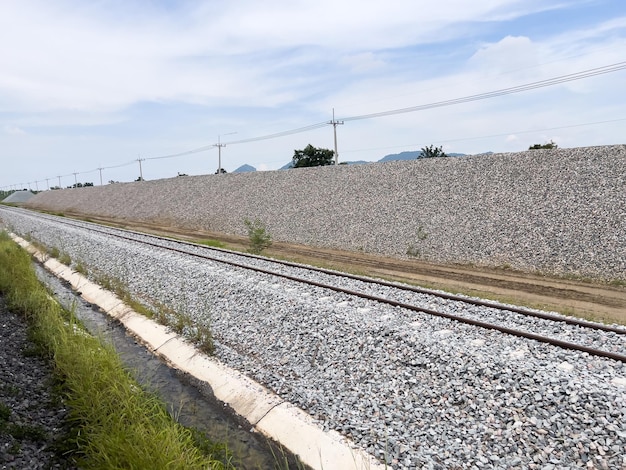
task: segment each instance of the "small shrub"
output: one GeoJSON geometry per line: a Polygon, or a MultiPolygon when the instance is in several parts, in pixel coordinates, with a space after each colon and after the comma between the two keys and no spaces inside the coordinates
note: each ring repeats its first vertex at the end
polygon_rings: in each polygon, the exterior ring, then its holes
{"type": "Polygon", "coordinates": [[[79,273],[85,276],[89,275],[88,274],[88,271],[84,264],[80,262],[77,262],[74,268],[75,272],[79,273]]]}
{"type": "Polygon", "coordinates": [[[429,145],[431,146],[421,148],[421,154],[419,158],[428,158],[447,157],[447,154],[443,151],[442,146],[438,147],[434,147],[433,145],[429,145]]]}
{"type": "MultiPolygon", "coordinates": [[[[420,249],[415,246],[415,244],[410,244],[407,249],[406,254],[411,257],[420,257],[421,253],[420,249]]],[[[428,233],[422,228],[421,224],[418,228],[416,235],[417,240],[421,242],[428,238],[428,233]]]]}
{"type": "Polygon", "coordinates": [[[11,412],[10,408],[6,405],[2,403],[0,403],[0,431],[4,429],[5,428],[11,414],[11,412]]]}
{"type": "Polygon", "coordinates": [[[411,257],[419,257],[421,253],[419,249],[417,248],[412,244],[407,248],[406,254],[411,257]]]}
{"type": "Polygon", "coordinates": [[[428,233],[424,231],[423,227],[421,225],[418,227],[417,234],[416,233],[418,240],[423,241],[428,237],[428,233]]]}
{"type": "Polygon", "coordinates": [[[258,219],[253,222],[245,218],[244,223],[248,231],[248,235],[250,243],[248,251],[253,254],[260,254],[261,252],[272,244],[271,236],[267,231],[265,224],[258,219]]]}
{"type": "Polygon", "coordinates": [[[529,150],[542,149],[557,149],[558,145],[554,142],[551,140],[550,142],[543,144],[536,144],[529,147],[529,150]]]}

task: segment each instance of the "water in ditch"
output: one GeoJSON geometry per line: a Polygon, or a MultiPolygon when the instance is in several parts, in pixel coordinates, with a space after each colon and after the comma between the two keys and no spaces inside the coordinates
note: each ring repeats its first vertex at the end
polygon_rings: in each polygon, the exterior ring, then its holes
{"type": "Polygon", "coordinates": [[[113,345],[125,366],[133,373],[136,380],[148,389],[156,393],[166,404],[172,415],[182,425],[200,430],[212,441],[225,443],[232,454],[231,464],[238,469],[274,469],[307,468],[288,452],[251,429],[251,425],[241,418],[236,416],[230,409],[214,397],[209,386],[188,375],[169,367],[161,360],[127,334],[123,326],[98,309],[81,298],[67,285],[36,264],[36,271],[40,280],[52,290],[59,301],[66,309],[74,311],[76,315],[91,333],[108,341],[113,345]]]}

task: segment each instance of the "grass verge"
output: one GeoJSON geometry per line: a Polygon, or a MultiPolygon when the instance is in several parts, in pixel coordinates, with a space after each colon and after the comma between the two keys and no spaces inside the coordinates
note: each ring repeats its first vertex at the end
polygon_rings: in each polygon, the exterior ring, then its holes
{"type": "Polygon", "coordinates": [[[141,388],[125,369],[112,347],[85,332],[75,318],[52,299],[36,277],[28,254],[11,241],[6,232],[0,232],[0,292],[11,310],[25,317],[29,325],[31,338],[42,355],[53,362],[63,395],[70,412],[72,431],[70,453],[82,468],[222,469],[231,467],[224,446],[207,446],[205,442],[199,442],[197,433],[178,424],[169,414],[165,406],[157,397],[141,388]]]}

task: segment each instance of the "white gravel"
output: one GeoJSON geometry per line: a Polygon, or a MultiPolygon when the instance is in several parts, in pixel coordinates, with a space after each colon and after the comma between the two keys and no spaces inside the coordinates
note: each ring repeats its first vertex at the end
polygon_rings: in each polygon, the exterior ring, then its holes
{"type": "Polygon", "coordinates": [[[626,468],[626,365],[467,326],[314,288],[304,288],[292,283],[178,255],[168,254],[111,238],[2,210],[1,217],[19,232],[59,249],[94,272],[98,270],[126,282],[134,295],[148,304],[164,304],[200,322],[210,324],[217,342],[217,358],[273,389],[278,394],[306,410],[325,427],[337,429],[374,455],[385,458],[393,469],[432,468],[542,468],[626,468]]]}
{"type": "Polygon", "coordinates": [[[280,171],[183,177],[152,181],[43,192],[30,199],[29,205],[58,212],[73,211],[130,220],[141,220],[194,229],[245,235],[244,218],[261,219],[275,240],[406,257],[408,250],[426,260],[496,266],[508,265],[516,269],[604,279],[626,279],[626,145],[597,147],[530,151],[515,153],[298,169],[280,171]]]}

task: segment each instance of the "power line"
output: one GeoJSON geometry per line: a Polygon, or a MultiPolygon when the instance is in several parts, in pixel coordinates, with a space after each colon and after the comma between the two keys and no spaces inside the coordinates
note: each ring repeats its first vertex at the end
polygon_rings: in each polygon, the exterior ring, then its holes
{"type": "MultiPolygon", "coordinates": [[[[276,138],[290,135],[305,132],[323,127],[328,123],[324,122],[289,130],[267,135],[220,143],[220,145],[230,145],[248,143],[276,138]]],[[[174,158],[207,151],[217,147],[216,144],[211,144],[204,146],[190,150],[178,153],[154,157],[147,157],[146,160],[152,160],[174,158]]]]}
{"type": "MultiPolygon", "coordinates": [[[[626,69],[626,61],[608,65],[526,84],[478,94],[420,105],[373,113],[347,117],[336,121],[333,114],[333,120],[329,122],[322,122],[298,128],[261,136],[227,142],[222,145],[231,145],[255,142],[277,138],[310,131],[324,127],[332,123],[336,132],[336,125],[348,121],[362,120],[413,112],[482,100],[541,88],[614,72],[626,69]]],[[[205,151],[215,147],[215,143],[194,149],[174,154],[152,157],[146,157],[145,160],[153,160],[179,157],[205,151]]],[[[87,172],[77,174],[90,173],[97,170],[118,168],[134,164],[137,160],[101,168],[87,172]]],[[[75,173],[71,173],[63,176],[69,176],[75,173]]]]}
{"type": "Polygon", "coordinates": [[[404,108],[343,118],[344,121],[348,121],[361,120],[398,114],[407,113],[476,101],[541,88],[613,72],[626,69],[626,62],[620,62],[614,64],[556,77],[526,84],[478,94],[447,100],[404,108]]]}
{"type": "MultiPolygon", "coordinates": [[[[441,144],[446,143],[485,139],[489,138],[507,136],[513,134],[524,134],[556,130],[580,127],[624,121],[626,121],[626,118],[619,118],[617,119],[607,120],[592,122],[553,127],[540,129],[525,130],[511,131],[502,133],[471,137],[459,138],[453,139],[437,140],[435,144],[441,144]]],[[[396,148],[414,147],[421,144],[407,144],[403,145],[369,148],[363,148],[351,150],[345,150],[344,153],[350,153],[375,150],[382,150],[396,148]]]]}
{"type": "Polygon", "coordinates": [[[234,141],[227,142],[224,144],[232,145],[237,144],[248,143],[258,141],[271,139],[301,133],[320,128],[324,127],[329,123],[325,122],[314,124],[307,126],[290,130],[277,133],[245,139],[234,141]]]}

